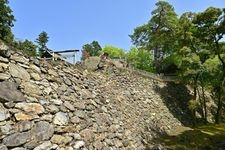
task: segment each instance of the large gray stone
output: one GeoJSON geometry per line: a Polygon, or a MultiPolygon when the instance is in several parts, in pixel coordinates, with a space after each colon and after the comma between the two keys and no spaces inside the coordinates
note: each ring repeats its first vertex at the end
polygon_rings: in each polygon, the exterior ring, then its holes
{"type": "Polygon", "coordinates": [[[49,139],[53,136],[54,130],[54,129],[53,125],[52,125],[45,121],[41,121],[37,123],[36,123],[34,127],[31,131],[31,134],[33,138],[34,139],[38,141],[48,140],[49,139]]]}
{"type": "Polygon", "coordinates": [[[77,112],[76,110],[74,114],[78,117],[83,119],[87,117],[87,116],[85,112],[81,110],[77,110],[77,112]]]}
{"type": "Polygon", "coordinates": [[[1,63],[0,61],[0,70],[3,74],[4,73],[8,70],[8,66],[10,66],[6,63],[1,63]]]}
{"type": "Polygon", "coordinates": [[[0,103],[0,121],[3,121],[10,117],[9,111],[0,103]]]}
{"type": "Polygon", "coordinates": [[[52,143],[49,141],[45,141],[47,142],[44,142],[38,146],[33,149],[34,150],[46,150],[50,149],[51,146],[52,148],[52,143]]]}
{"type": "Polygon", "coordinates": [[[73,147],[75,149],[82,149],[80,148],[84,147],[85,143],[84,141],[76,141],[73,147]]]}
{"type": "Polygon", "coordinates": [[[94,138],[94,131],[90,129],[85,129],[81,131],[80,134],[83,139],[85,139],[85,141],[92,142],[93,142],[94,138]]]}
{"type": "Polygon", "coordinates": [[[31,69],[36,72],[41,73],[41,69],[37,66],[33,64],[30,64],[29,68],[30,66],[30,70],[31,69]]]}
{"type": "Polygon", "coordinates": [[[27,121],[39,118],[40,117],[36,114],[21,112],[17,112],[19,113],[15,113],[14,115],[17,121],[27,121]]]}
{"type": "Polygon", "coordinates": [[[0,145],[0,150],[8,150],[7,146],[3,145],[0,145]]]}
{"type": "Polygon", "coordinates": [[[27,150],[27,149],[22,147],[19,147],[11,149],[12,150],[27,150]]]}
{"type": "Polygon", "coordinates": [[[119,60],[112,60],[112,63],[118,68],[123,68],[124,66],[125,64],[126,66],[125,62],[123,62],[119,60]]]}
{"type": "Polygon", "coordinates": [[[44,113],[45,110],[43,106],[37,103],[26,103],[22,102],[24,103],[17,103],[15,106],[15,108],[18,108],[23,110],[28,113],[36,114],[40,114],[44,113]]]}
{"type": "Polygon", "coordinates": [[[63,103],[66,108],[67,108],[71,111],[75,111],[75,108],[74,107],[70,102],[66,101],[63,103]]]}
{"type": "Polygon", "coordinates": [[[18,65],[16,65],[12,63],[9,64],[9,68],[10,74],[14,77],[16,77],[26,81],[29,81],[30,79],[30,75],[25,69],[18,65]]]}
{"type": "Polygon", "coordinates": [[[71,80],[65,77],[64,80],[65,84],[69,86],[73,85],[72,84],[72,82],[70,81],[71,80]]]}
{"type": "Polygon", "coordinates": [[[71,136],[61,135],[56,135],[56,134],[52,136],[51,141],[51,142],[59,145],[64,144],[65,145],[71,142],[73,139],[71,136]]]}
{"type": "Polygon", "coordinates": [[[37,85],[30,82],[25,82],[21,84],[21,87],[24,88],[25,93],[32,96],[37,96],[38,94],[38,96],[42,94],[42,92],[37,85]]]}
{"type": "Polygon", "coordinates": [[[40,81],[42,79],[38,73],[31,73],[30,76],[31,74],[31,78],[37,81],[40,81]]]}
{"type": "Polygon", "coordinates": [[[15,133],[11,135],[10,135],[3,139],[3,143],[8,147],[14,147],[19,146],[27,142],[31,137],[29,132],[25,132],[21,133],[15,133]]]}
{"type": "Polygon", "coordinates": [[[13,55],[9,58],[15,60],[17,62],[19,62],[23,64],[27,64],[25,65],[29,64],[29,59],[28,59],[23,56],[15,55],[13,55]]]}
{"type": "Polygon", "coordinates": [[[73,147],[73,148],[78,149],[82,148],[85,144],[85,142],[83,141],[76,141],[73,147]]]}
{"type": "Polygon", "coordinates": [[[49,69],[48,72],[48,74],[53,76],[58,77],[58,73],[54,70],[53,69],[49,69]]]}
{"type": "Polygon", "coordinates": [[[33,149],[39,145],[40,145],[40,142],[39,142],[35,140],[32,140],[24,144],[24,146],[25,148],[30,150],[33,149]]]}
{"type": "MultiPolygon", "coordinates": [[[[7,135],[11,134],[12,129],[13,131],[13,126],[9,123],[8,122],[4,125],[1,125],[0,128],[1,133],[7,135]]],[[[1,150],[1,149],[0,148],[0,150],[1,150]]]]}
{"type": "Polygon", "coordinates": [[[18,102],[25,101],[25,99],[22,93],[18,90],[17,89],[18,85],[17,84],[12,82],[4,81],[5,82],[0,82],[0,102],[18,102]]]}
{"type": "Polygon", "coordinates": [[[7,80],[12,76],[10,74],[6,73],[0,73],[0,80],[7,80]]]}
{"type": "Polygon", "coordinates": [[[53,120],[53,123],[57,125],[64,125],[68,124],[69,119],[67,113],[62,112],[58,112],[58,114],[57,112],[53,120]]]}
{"type": "Polygon", "coordinates": [[[8,63],[10,61],[8,60],[10,59],[6,58],[0,56],[0,62],[8,63]]]}
{"type": "Polygon", "coordinates": [[[73,147],[75,148],[73,149],[79,149],[85,146],[85,142],[83,141],[76,141],[73,147]]]}
{"type": "Polygon", "coordinates": [[[6,57],[9,58],[11,54],[11,53],[8,46],[2,42],[0,40],[0,56],[6,57]]]}
{"type": "Polygon", "coordinates": [[[95,98],[95,95],[88,90],[86,89],[82,89],[81,94],[82,99],[90,99],[95,98]]]}
{"type": "Polygon", "coordinates": [[[84,66],[89,70],[96,70],[98,65],[100,61],[100,58],[95,56],[96,57],[90,57],[84,61],[84,66]]]}
{"type": "Polygon", "coordinates": [[[18,122],[15,126],[16,131],[21,132],[27,131],[31,129],[33,124],[31,121],[20,121],[22,122],[18,122]]]}

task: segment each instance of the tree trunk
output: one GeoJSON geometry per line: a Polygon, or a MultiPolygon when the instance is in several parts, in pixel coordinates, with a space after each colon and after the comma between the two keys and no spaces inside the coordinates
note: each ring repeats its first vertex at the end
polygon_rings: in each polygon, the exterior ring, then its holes
{"type": "Polygon", "coordinates": [[[198,88],[197,90],[199,98],[200,106],[201,107],[200,110],[202,112],[200,112],[203,119],[205,118],[204,107],[204,103],[201,92],[200,92],[198,88]]]}
{"type": "Polygon", "coordinates": [[[201,84],[202,95],[203,101],[204,115],[204,119],[206,125],[208,123],[207,114],[207,108],[206,101],[205,92],[203,84],[201,84]]]}
{"type": "Polygon", "coordinates": [[[154,63],[155,71],[158,73],[162,72],[161,71],[160,65],[161,66],[159,62],[160,53],[159,46],[156,46],[154,49],[154,63]]]}
{"type": "Polygon", "coordinates": [[[225,79],[225,62],[223,58],[221,57],[221,53],[219,43],[218,41],[220,40],[219,38],[216,42],[216,49],[217,55],[222,65],[222,74],[220,82],[221,80],[221,84],[219,85],[218,94],[218,105],[216,117],[216,124],[222,123],[221,122],[221,117],[222,111],[223,105],[222,107],[223,102],[222,99],[223,101],[222,95],[224,91],[223,91],[225,79]]]}
{"type": "Polygon", "coordinates": [[[216,124],[220,124],[221,122],[222,106],[221,93],[220,94],[221,90],[219,90],[219,91],[218,95],[219,93],[218,98],[218,105],[217,103],[218,107],[217,105],[217,111],[215,119],[217,120],[215,120],[216,124]]]}
{"type": "MultiPolygon", "coordinates": [[[[197,91],[198,85],[197,84],[199,76],[199,75],[198,73],[194,79],[194,89],[193,100],[196,101],[197,101],[197,91]]],[[[192,110],[194,111],[192,112],[193,116],[193,125],[195,128],[196,124],[196,108],[192,110]]]]}

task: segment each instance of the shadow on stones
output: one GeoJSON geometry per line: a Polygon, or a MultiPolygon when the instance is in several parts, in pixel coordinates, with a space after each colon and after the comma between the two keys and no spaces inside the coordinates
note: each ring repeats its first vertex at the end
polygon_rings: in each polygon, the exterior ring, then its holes
{"type": "Polygon", "coordinates": [[[160,94],[161,97],[163,101],[169,110],[173,115],[176,118],[184,125],[187,126],[191,126],[192,124],[192,119],[191,112],[188,108],[188,102],[191,98],[190,92],[189,91],[186,86],[172,82],[169,82],[165,85],[167,86],[160,87],[159,85],[155,84],[154,89],[156,93],[160,94]]]}
{"type": "MultiPolygon", "coordinates": [[[[157,143],[162,143],[155,146],[155,147],[159,146],[164,147],[160,149],[169,149],[190,150],[194,149],[197,150],[215,150],[219,149],[224,150],[225,148],[225,140],[224,142],[225,136],[225,129],[224,131],[225,124],[220,124],[222,125],[213,125],[201,126],[195,129],[185,131],[177,135],[172,136],[168,135],[164,135],[153,140],[157,143]]],[[[146,150],[150,150],[147,146],[146,150]]]]}

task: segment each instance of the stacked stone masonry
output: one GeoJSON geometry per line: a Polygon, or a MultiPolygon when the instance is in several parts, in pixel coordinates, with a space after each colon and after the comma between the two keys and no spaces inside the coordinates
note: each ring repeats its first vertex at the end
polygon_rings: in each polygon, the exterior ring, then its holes
{"type": "MultiPolygon", "coordinates": [[[[168,109],[160,96],[153,89],[155,84],[153,80],[135,75],[126,71],[116,70],[112,73],[90,72],[86,70],[81,70],[65,62],[55,63],[43,61],[32,58],[28,58],[18,52],[13,51],[8,47],[2,44],[0,47],[0,150],[28,150],[32,149],[37,150],[72,150],[76,149],[89,150],[115,150],[119,149],[124,150],[140,150],[145,149],[146,144],[159,133],[163,133],[170,132],[174,127],[181,126],[181,122],[173,116],[168,109]]],[[[163,87],[165,83],[157,83],[163,87]]]]}

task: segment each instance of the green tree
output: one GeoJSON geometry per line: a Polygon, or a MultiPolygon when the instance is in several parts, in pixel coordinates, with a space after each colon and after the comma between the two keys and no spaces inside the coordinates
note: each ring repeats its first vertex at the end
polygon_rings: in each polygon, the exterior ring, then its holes
{"type": "Polygon", "coordinates": [[[38,45],[38,53],[40,57],[43,57],[43,53],[48,49],[46,44],[47,44],[49,38],[47,33],[44,31],[42,32],[41,32],[36,40],[36,42],[38,45]]]}
{"type": "Polygon", "coordinates": [[[126,53],[126,58],[129,64],[130,65],[136,68],[138,68],[136,66],[138,59],[137,60],[138,56],[138,51],[139,53],[138,48],[134,47],[130,47],[132,48],[126,53]]]}
{"type": "MultiPolygon", "coordinates": [[[[83,45],[82,49],[83,48],[82,54],[83,53],[85,53],[81,55],[84,56],[97,56],[101,53],[100,52],[102,49],[100,45],[97,41],[93,41],[92,43],[83,45]]],[[[86,59],[86,57],[82,57],[82,60],[86,59]]]]}
{"type": "Polygon", "coordinates": [[[6,42],[11,43],[13,40],[13,35],[11,31],[11,27],[13,27],[13,23],[15,20],[14,16],[12,15],[12,11],[10,7],[8,5],[9,1],[7,0],[1,0],[0,3],[0,39],[6,42]]]}
{"type": "Polygon", "coordinates": [[[37,45],[36,45],[32,42],[26,39],[24,42],[18,41],[20,42],[15,42],[14,46],[18,49],[22,51],[25,55],[31,56],[35,56],[37,55],[36,51],[37,47],[37,45]]]}
{"type": "Polygon", "coordinates": [[[223,104],[225,101],[225,95],[224,97],[225,91],[224,85],[225,79],[225,60],[223,56],[224,55],[222,39],[225,33],[225,9],[221,9],[212,7],[208,7],[204,12],[198,13],[193,22],[197,28],[197,31],[195,35],[199,40],[201,43],[201,48],[204,49],[203,58],[207,58],[211,57],[212,58],[216,56],[217,57],[219,61],[219,65],[218,66],[220,71],[217,72],[216,76],[213,77],[220,81],[216,86],[213,81],[212,83],[213,89],[214,89],[217,100],[217,107],[218,105],[216,116],[216,123],[220,123],[221,122],[221,118],[223,106],[223,104]],[[210,56],[207,55],[210,54],[210,56]]]}
{"type": "Polygon", "coordinates": [[[180,17],[177,35],[179,44],[177,53],[182,62],[180,66],[182,80],[191,85],[194,89],[193,100],[197,100],[196,97],[198,90],[199,96],[199,101],[201,105],[202,109],[202,115],[207,123],[207,111],[205,95],[205,90],[210,87],[215,99],[218,107],[216,117],[216,123],[221,123],[221,116],[223,107],[225,90],[224,88],[225,76],[224,52],[222,38],[225,33],[225,17],[224,13],[225,9],[222,9],[210,7],[204,11],[196,14],[191,12],[185,13],[180,17]],[[201,92],[199,92],[200,88],[201,92]]]}
{"type": "Polygon", "coordinates": [[[110,58],[123,58],[125,55],[125,53],[123,49],[118,48],[114,46],[105,46],[101,52],[101,54],[106,53],[108,53],[110,58]]]}
{"type": "MultiPolygon", "coordinates": [[[[197,102],[197,96],[198,84],[200,73],[202,68],[200,60],[200,57],[195,53],[188,47],[183,47],[180,51],[181,57],[180,74],[179,74],[183,82],[190,85],[193,89],[193,96],[190,104],[192,104],[194,100],[196,104],[197,102]]],[[[193,124],[195,127],[196,123],[196,108],[192,107],[191,106],[192,110],[193,120],[193,124]]]]}
{"type": "Polygon", "coordinates": [[[192,12],[187,12],[183,14],[182,14],[180,18],[179,19],[177,29],[178,46],[178,49],[182,49],[184,47],[194,48],[198,45],[195,42],[196,40],[193,34],[194,34],[196,28],[195,27],[193,23],[193,20],[196,16],[196,14],[192,12]]]}
{"type": "Polygon", "coordinates": [[[194,92],[192,101],[193,100],[197,102],[197,93],[198,95],[198,102],[200,103],[199,107],[201,111],[202,116],[206,124],[207,122],[207,114],[206,99],[205,92],[207,88],[209,80],[208,81],[209,75],[208,68],[204,65],[205,61],[207,61],[210,57],[214,57],[214,55],[207,49],[210,48],[206,45],[204,40],[201,40],[202,36],[198,33],[201,33],[199,26],[199,25],[196,24],[196,20],[198,16],[200,13],[197,14],[192,12],[187,12],[183,14],[182,14],[180,18],[179,19],[179,23],[177,35],[178,39],[179,46],[178,55],[181,54],[178,58],[182,60],[182,64],[180,67],[181,72],[182,76],[182,80],[184,81],[186,80],[188,84],[192,85],[194,92]],[[198,58],[193,60],[194,56],[196,58],[198,58]],[[188,64],[190,67],[185,66],[188,64]]]}
{"type": "Polygon", "coordinates": [[[149,51],[142,49],[138,49],[134,47],[133,46],[127,54],[126,53],[126,58],[129,64],[130,65],[134,67],[135,68],[143,70],[150,72],[154,71],[153,70],[153,63],[152,56],[149,51]]]}
{"type": "Polygon", "coordinates": [[[153,50],[154,52],[154,61],[156,70],[159,70],[161,60],[166,56],[170,55],[172,51],[176,49],[177,44],[176,35],[176,29],[178,21],[177,16],[172,5],[165,1],[160,1],[156,3],[157,8],[153,11],[152,12],[152,16],[148,23],[145,24],[134,29],[134,33],[130,36],[132,40],[132,41],[136,46],[140,46],[148,50],[153,50]]]}

